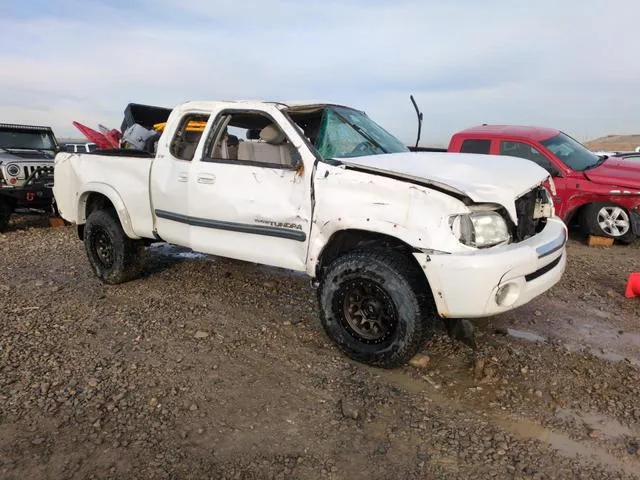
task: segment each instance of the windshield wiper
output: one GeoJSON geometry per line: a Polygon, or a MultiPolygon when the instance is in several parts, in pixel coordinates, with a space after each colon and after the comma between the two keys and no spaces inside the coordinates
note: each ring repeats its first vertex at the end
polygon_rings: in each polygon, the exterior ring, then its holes
{"type": "Polygon", "coordinates": [[[609,157],[608,155],[600,155],[602,156],[598,156],[598,160],[593,164],[583,169],[583,171],[595,168],[599,166],[605,162],[609,157]]]}
{"type": "Polygon", "coordinates": [[[378,142],[365,131],[360,127],[356,125],[350,125],[352,128],[362,135],[365,139],[369,141],[382,151],[384,153],[390,153],[384,149],[378,142]]]}
{"type": "Polygon", "coordinates": [[[34,151],[45,154],[48,154],[53,152],[53,150],[47,149],[36,148],[28,147],[0,147],[0,150],[3,150],[8,153],[12,153],[16,151],[34,151]]]}

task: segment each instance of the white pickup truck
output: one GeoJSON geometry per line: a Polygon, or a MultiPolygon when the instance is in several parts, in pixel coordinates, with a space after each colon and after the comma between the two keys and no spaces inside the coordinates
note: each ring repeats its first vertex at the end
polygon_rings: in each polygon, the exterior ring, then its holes
{"type": "Polygon", "coordinates": [[[565,270],[567,233],[564,223],[555,217],[552,202],[543,184],[549,173],[528,160],[485,155],[412,152],[362,112],[335,104],[290,104],[242,101],[238,102],[188,102],[172,110],[157,145],[157,153],[87,154],[60,153],[56,156],[54,192],[62,217],[76,224],[94,272],[102,281],[112,284],[132,280],[141,273],[146,244],[162,241],[188,247],[195,251],[306,272],[318,287],[321,321],[329,337],[352,359],[388,368],[405,362],[423,345],[438,319],[486,317],[523,305],[557,283],[565,270]]]}

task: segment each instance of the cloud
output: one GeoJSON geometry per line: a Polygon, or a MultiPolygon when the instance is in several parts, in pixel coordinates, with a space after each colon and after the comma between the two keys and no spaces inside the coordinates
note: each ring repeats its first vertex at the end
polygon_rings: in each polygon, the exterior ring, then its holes
{"type": "Polygon", "coordinates": [[[640,98],[637,94],[640,66],[635,64],[635,20],[640,12],[640,5],[621,0],[514,1],[488,0],[484,2],[461,0],[448,2],[360,0],[338,1],[247,0],[243,2],[198,0],[85,1],[63,0],[56,2],[26,1],[0,6],[0,42],[11,47],[0,52],[0,121],[49,123],[60,136],[77,135],[71,120],[119,126],[125,105],[130,101],[171,106],[186,100],[250,98],[279,100],[306,98],[340,102],[366,110],[373,118],[408,143],[415,136],[415,114],[407,96],[413,92],[425,113],[423,144],[445,144],[452,132],[481,122],[537,124],[559,127],[579,137],[639,131],[640,98]]]}

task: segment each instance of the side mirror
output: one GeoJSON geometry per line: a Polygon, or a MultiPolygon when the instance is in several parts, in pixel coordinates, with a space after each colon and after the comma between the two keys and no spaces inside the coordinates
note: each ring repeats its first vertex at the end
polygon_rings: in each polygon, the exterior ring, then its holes
{"type": "Polygon", "coordinates": [[[291,158],[292,162],[291,169],[297,171],[301,173],[303,171],[304,165],[302,158],[298,150],[292,145],[288,145],[290,146],[291,158]]]}
{"type": "Polygon", "coordinates": [[[563,177],[562,172],[553,165],[550,162],[547,167],[547,169],[551,177],[559,178],[557,177],[563,177]]]}

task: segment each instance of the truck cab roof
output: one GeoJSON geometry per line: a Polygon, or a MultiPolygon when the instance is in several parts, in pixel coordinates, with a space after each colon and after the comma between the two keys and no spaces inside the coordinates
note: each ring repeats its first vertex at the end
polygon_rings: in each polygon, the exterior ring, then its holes
{"type": "Polygon", "coordinates": [[[214,110],[223,106],[236,107],[240,105],[250,108],[252,106],[270,104],[281,105],[289,109],[302,110],[307,109],[320,108],[328,106],[336,106],[353,109],[352,107],[344,106],[336,103],[316,101],[274,101],[252,100],[226,100],[224,101],[192,101],[186,102],[180,105],[181,109],[208,110],[214,110]]]}
{"type": "Polygon", "coordinates": [[[480,136],[494,138],[501,137],[524,138],[536,141],[542,141],[557,135],[561,132],[556,129],[542,127],[532,126],[504,125],[492,125],[484,124],[460,131],[455,135],[472,136],[480,136]]]}

